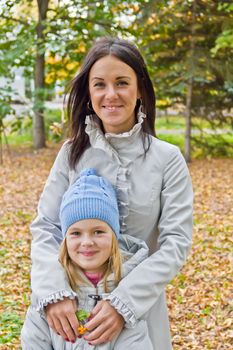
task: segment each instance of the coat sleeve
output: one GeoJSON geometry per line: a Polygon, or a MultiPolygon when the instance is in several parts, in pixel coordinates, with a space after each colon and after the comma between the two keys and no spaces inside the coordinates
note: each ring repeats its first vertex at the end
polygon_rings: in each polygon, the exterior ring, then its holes
{"type": "Polygon", "coordinates": [[[191,245],[192,237],[193,215],[193,194],[191,181],[187,166],[183,157],[177,148],[173,148],[163,173],[163,182],[160,200],[161,209],[158,224],[159,236],[158,240],[159,250],[154,253],[140,264],[121,281],[116,289],[107,298],[110,302],[124,318],[128,326],[134,326],[138,319],[146,313],[156,302],[161,293],[169,282],[177,273],[184,263],[191,245]]]}
{"type": "Polygon", "coordinates": [[[69,184],[69,173],[67,151],[67,144],[64,144],[59,152],[57,157],[51,170],[38,204],[38,215],[31,225],[32,240],[31,249],[32,270],[31,271],[32,302],[36,304],[38,311],[43,311],[44,306],[48,304],[67,297],[73,298],[77,295],[71,289],[68,282],[63,268],[58,260],[59,249],[62,239],[62,235],[60,226],[59,215],[60,204],[64,193],[67,189],[69,184]]]}

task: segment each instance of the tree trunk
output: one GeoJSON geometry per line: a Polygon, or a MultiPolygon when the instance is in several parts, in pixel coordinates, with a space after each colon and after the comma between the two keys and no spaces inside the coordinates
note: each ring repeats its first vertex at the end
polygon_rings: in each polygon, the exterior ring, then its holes
{"type": "Polygon", "coordinates": [[[190,162],[191,160],[191,111],[192,97],[193,77],[190,77],[188,82],[186,100],[186,104],[185,117],[186,121],[185,136],[185,158],[187,162],[190,162]]]}
{"type": "Polygon", "coordinates": [[[35,63],[35,72],[34,76],[35,88],[34,104],[33,111],[34,109],[33,128],[33,144],[35,149],[39,149],[46,146],[45,128],[44,117],[44,98],[45,76],[45,57],[44,32],[43,34],[44,26],[44,22],[46,18],[48,8],[48,4],[49,0],[37,0],[38,10],[38,24],[36,29],[37,37],[37,51],[35,63]]]}
{"type": "Polygon", "coordinates": [[[194,0],[192,6],[192,21],[191,25],[190,46],[190,76],[187,85],[186,103],[185,116],[186,121],[185,136],[185,158],[187,162],[191,162],[191,115],[192,101],[193,81],[195,64],[194,59],[195,61],[195,29],[194,24],[195,26],[196,5],[196,1],[194,0]]]}

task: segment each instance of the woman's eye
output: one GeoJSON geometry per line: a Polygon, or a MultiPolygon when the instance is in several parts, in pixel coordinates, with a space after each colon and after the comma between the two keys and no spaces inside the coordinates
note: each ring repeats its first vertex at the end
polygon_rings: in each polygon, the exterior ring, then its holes
{"type": "Polygon", "coordinates": [[[104,83],[102,82],[98,82],[94,84],[94,87],[103,87],[104,85],[104,83]]]}
{"type": "Polygon", "coordinates": [[[117,82],[117,85],[121,86],[124,85],[128,85],[128,82],[124,81],[121,81],[117,82]]]}

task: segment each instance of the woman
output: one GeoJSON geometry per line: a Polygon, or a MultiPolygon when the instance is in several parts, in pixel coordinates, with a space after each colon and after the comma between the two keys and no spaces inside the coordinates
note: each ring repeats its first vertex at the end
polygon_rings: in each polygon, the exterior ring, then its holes
{"type": "Polygon", "coordinates": [[[134,45],[121,39],[102,38],[92,48],[87,55],[80,72],[72,82],[68,103],[68,113],[71,124],[71,138],[62,147],[53,166],[40,200],[38,208],[38,215],[30,227],[33,237],[31,254],[32,258],[32,272],[31,276],[32,294],[32,301],[41,311],[45,310],[49,325],[63,337],[74,341],[77,334],[77,321],[75,317],[76,305],[73,299],[77,296],[65,280],[64,270],[57,259],[57,254],[62,238],[59,217],[59,209],[63,194],[76,179],[83,168],[94,167],[100,175],[106,178],[116,187],[120,213],[121,233],[126,233],[144,240],[150,248],[150,256],[132,271],[105,300],[100,301],[93,311],[93,318],[86,324],[90,332],[85,338],[90,344],[95,345],[110,341],[125,327],[134,327],[143,316],[147,320],[151,341],[155,350],[167,350],[172,349],[164,288],[183,265],[191,245],[192,227],[192,208],[193,196],[191,182],[186,164],[178,148],[156,138],[154,129],[155,113],[155,98],[152,84],[142,57],[134,45]],[[45,276],[51,276],[50,281],[45,276]]]}

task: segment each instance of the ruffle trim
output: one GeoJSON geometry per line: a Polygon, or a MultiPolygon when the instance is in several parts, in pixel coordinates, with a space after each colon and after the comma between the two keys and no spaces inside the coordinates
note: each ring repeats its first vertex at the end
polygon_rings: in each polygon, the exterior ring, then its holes
{"type": "MultiPolygon", "coordinates": [[[[105,137],[108,138],[108,137],[119,138],[125,138],[130,137],[135,134],[140,130],[141,130],[141,125],[146,117],[146,116],[147,115],[140,110],[139,111],[137,115],[137,122],[130,131],[122,133],[117,134],[113,133],[105,133],[105,137]]],[[[93,114],[86,116],[85,122],[86,126],[87,124],[86,131],[89,135],[89,132],[97,129],[99,133],[101,136],[99,124],[95,120],[96,116],[93,114]]]]}
{"type": "Polygon", "coordinates": [[[138,121],[133,127],[130,131],[118,134],[112,133],[105,133],[105,137],[108,139],[109,138],[127,138],[132,136],[133,135],[137,134],[141,129],[141,125],[146,117],[146,115],[141,111],[139,111],[137,115],[137,119],[138,121]]]}
{"type": "Polygon", "coordinates": [[[56,303],[61,300],[64,300],[65,297],[72,299],[74,299],[78,296],[77,295],[76,293],[72,291],[63,290],[54,293],[50,295],[45,298],[39,300],[38,305],[36,308],[36,312],[37,310],[40,314],[44,315],[44,307],[48,305],[49,304],[56,303]]]}
{"type": "Polygon", "coordinates": [[[120,167],[119,167],[117,175],[117,179],[116,183],[117,183],[116,187],[116,191],[118,204],[120,220],[121,234],[126,232],[127,227],[126,223],[126,219],[129,214],[129,198],[130,182],[128,178],[129,176],[129,172],[126,168],[120,167]]]}
{"type": "MultiPolygon", "coordinates": [[[[103,134],[102,130],[100,128],[99,124],[95,115],[87,115],[85,121],[86,126],[85,131],[88,135],[92,147],[101,149],[117,159],[119,164],[122,164],[120,163],[118,151],[120,151],[114,148],[118,145],[119,147],[119,140],[121,140],[121,147],[125,148],[128,144],[128,142],[132,143],[132,138],[137,139],[139,134],[142,129],[142,124],[146,116],[142,111],[139,111],[137,117],[138,121],[133,127],[130,131],[118,134],[112,133],[107,133],[103,134]]],[[[144,152],[143,148],[141,148],[141,139],[139,138],[137,143],[140,150],[144,152]]],[[[135,150],[135,146],[134,144],[133,153],[138,154],[135,150]]],[[[131,162],[133,157],[130,157],[131,162]]]]}
{"type": "Polygon", "coordinates": [[[101,130],[98,122],[95,115],[87,115],[85,120],[86,128],[85,130],[89,137],[90,142],[93,147],[101,149],[115,159],[119,165],[116,182],[116,191],[120,217],[120,221],[121,233],[125,233],[127,230],[126,218],[128,217],[129,213],[129,203],[130,181],[129,179],[130,175],[129,171],[130,165],[134,160],[134,157],[139,155],[141,151],[143,154],[145,150],[141,146],[141,140],[137,135],[141,132],[143,120],[147,117],[140,108],[137,115],[138,121],[130,131],[119,134],[109,133],[102,134],[104,133],[101,130]],[[120,159],[122,151],[117,152],[117,144],[126,149],[130,139],[130,144],[132,144],[132,138],[138,139],[138,141],[134,143],[133,152],[126,156],[124,160],[124,165],[120,159]],[[116,145],[116,149],[114,149],[114,140],[116,145]],[[118,142],[122,140],[121,144],[118,142]],[[113,145],[110,144],[112,140],[113,145]]]}
{"type": "Polygon", "coordinates": [[[131,328],[135,327],[136,323],[138,322],[133,312],[117,297],[111,294],[106,297],[102,298],[105,300],[109,301],[110,303],[124,319],[126,323],[125,326],[127,328],[131,328]]]}
{"type": "Polygon", "coordinates": [[[85,131],[89,137],[90,142],[93,147],[101,149],[105,152],[106,152],[116,159],[116,161],[120,164],[119,156],[112,146],[108,142],[107,143],[104,135],[100,129],[99,125],[95,119],[96,117],[93,115],[87,115],[85,120],[86,126],[85,131]]]}

